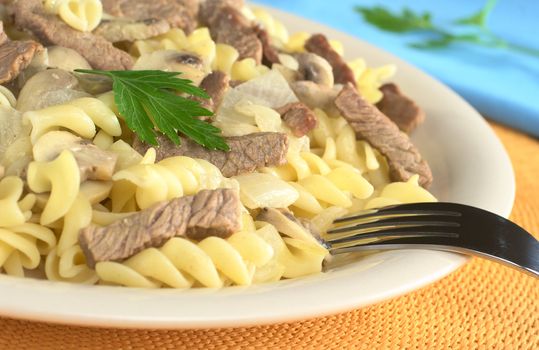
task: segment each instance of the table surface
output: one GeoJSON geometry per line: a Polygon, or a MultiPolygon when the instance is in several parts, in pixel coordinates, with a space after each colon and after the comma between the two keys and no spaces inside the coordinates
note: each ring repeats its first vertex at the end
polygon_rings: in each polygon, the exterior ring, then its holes
{"type": "MultiPolygon", "coordinates": [[[[449,276],[427,287],[404,296],[369,307],[331,316],[291,323],[257,327],[203,330],[139,330],[107,329],[76,327],[0,318],[0,349],[240,349],[296,349],[300,348],[347,349],[539,349],[539,281],[509,268],[481,259],[473,260],[449,276]]],[[[516,199],[511,219],[539,237],[539,225],[539,141],[508,128],[491,124],[509,152],[516,173],[517,189],[516,199]]]]}

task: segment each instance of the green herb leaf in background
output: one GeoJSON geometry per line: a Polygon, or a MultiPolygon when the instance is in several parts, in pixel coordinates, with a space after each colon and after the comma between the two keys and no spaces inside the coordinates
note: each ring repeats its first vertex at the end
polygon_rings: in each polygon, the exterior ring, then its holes
{"type": "Polygon", "coordinates": [[[488,26],[488,19],[498,0],[487,0],[487,1],[483,8],[474,14],[470,16],[458,19],[454,23],[458,24],[469,25],[473,25],[481,27],[486,29],[488,26]]]}
{"type": "Polygon", "coordinates": [[[143,141],[157,147],[156,128],[176,144],[180,144],[179,132],[203,146],[210,149],[228,150],[229,148],[222,136],[220,129],[198,118],[202,116],[213,116],[212,112],[202,107],[199,102],[177,94],[177,92],[201,98],[210,98],[207,94],[189,80],[178,78],[179,72],[167,72],[155,70],[112,71],[90,70],[79,69],[75,72],[108,76],[112,79],[114,96],[119,112],[125,119],[127,126],[143,141]]]}
{"type": "Polygon", "coordinates": [[[409,46],[419,49],[438,49],[443,48],[458,42],[473,44],[481,46],[509,50],[537,57],[539,57],[539,50],[511,43],[491,32],[488,26],[488,19],[498,0],[487,0],[482,9],[472,15],[455,20],[454,24],[469,27],[468,32],[463,34],[455,34],[445,28],[435,24],[432,20],[433,16],[430,12],[417,13],[408,8],[403,8],[400,12],[394,12],[382,6],[376,6],[370,7],[358,6],[354,7],[355,11],[362,15],[366,22],[382,30],[402,34],[409,32],[416,32],[428,34],[428,39],[420,42],[409,43],[409,46]]]}
{"type": "Polygon", "coordinates": [[[393,13],[387,9],[381,6],[375,6],[371,8],[356,6],[354,11],[361,13],[366,21],[378,27],[379,28],[387,31],[400,33],[423,29],[431,29],[434,27],[431,22],[431,16],[427,11],[422,14],[417,14],[407,8],[403,8],[400,14],[396,13],[393,13]]]}

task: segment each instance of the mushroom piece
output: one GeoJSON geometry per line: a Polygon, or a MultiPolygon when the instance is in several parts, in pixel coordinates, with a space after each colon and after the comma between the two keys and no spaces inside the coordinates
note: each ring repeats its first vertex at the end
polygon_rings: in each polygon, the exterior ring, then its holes
{"type": "Polygon", "coordinates": [[[334,84],[334,77],[331,65],[325,59],[318,55],[311,53],[301,53],[296,56],[299,66],[298,70],[299,76],[299,80],[311,81],[319,85],[332,88],[334,84]]]}
{"type": "Polygon", "coordinates": [[[337,85],[332,88],[325,86],[319,85],[311,81],[298,81],[290,84],[291,87],[298,99],[312,109],[318,108],[322,109],[332,115],[338,115],[339,113],[334,104],[334,101],[342,87],[343,86],[337,85]]]}
{"type": "Polygon", "coordinates": [[[79,82],[82,89],[92,95],[99,95],[112,90],[113,88],[113,83],[111,78],[106,76],[94,74],[86,74],[74,73],[79,82]]]}
{"type": "Polygon", "coordinates": [[[67,149],[72,152],[77,162],[81,176],[81,182],[87,180],[111,180],[117,160],[117,155],[111,152],[100,149],[88,140],[83,139],[66,131],[51,131],[40,137],[33,147],[33,152],[34,160],[39,161],[50,161],[56,158],[62,151],[67,149]]]}
{"type": "Polygon", "coordinates": [[[10,175],[21,176],[31,160],[31,154],[30,127],[22,124],[22,115],[19,111],[7,106],[0,106],[0,163],[4,167],[5,175],[10,175]]]}
{"type": "Polygon", "coordinates": [[[67,71],[73,71],[76,69],[92,69],[92,68],[86,59],[76,51],[70,48],[65,47],[61,46],[51,46],[47,48],[49,61],[49,67],[58,68],[67,71]]]}
{"type": "Polygon", "coordinates": [[[2,158],[6,148],[14,142],[19,136],[23,127],[21,113],[12,108],[8,106],[0,106],[0,159],[2,158]]]}
{"type": "Polygon", "coordinates": [[[186,52],[180,52],[173,50],[161,50],[148,54],[142,55],[136,62],[132,70],[152,70],[154,69],[173,72],[181,72],[181,78],[191,80],[195,85],[199,85],[205,75],[203,60],[196,53],[186,52]]]}
{"type": "Polygon", "coordinates": [[[103,19],[97,28],[92,32],[103,37],[107,40],[114,43],[124,41],[128,41],[132,42],[138,40],[143,40],[166,33],[170,30],[170,25],[166,20],[162,19],[149,18],[142,20],[136,20],[125,18],[114,18],[110,19],[103,19]]]}
{"type": "Polygon", "coordinates": [[[21,90],[17,102],[17,110],[23,112],[42,109],[51,106],[65,103],[77,98],[90,96],[82,90],[76,77],[71,73],[61,69],[50,69],[38,73],[28,80],[21,90]]]}
{"type": "Polygon", "coordinates": [[[34,56],[28,66],[18,75],[17,79],[12,82],[13,83],[14,91],[19,91],[25,85],[28,80],[36,74],[47,69],[49,66],[48,51],[45,49],[35,53],[34,56]]]}
{"type": "Polygon", "coordinates": [[[318,234],[310,231],[310,224],[308,228],[301,222],[289,211],[285,209],[263,208],[257,217],[257,220],[267,222],[275,227],[280,232],[289,237],[301,240],[312,242],[320,243],[317,238],[318,234]]]}

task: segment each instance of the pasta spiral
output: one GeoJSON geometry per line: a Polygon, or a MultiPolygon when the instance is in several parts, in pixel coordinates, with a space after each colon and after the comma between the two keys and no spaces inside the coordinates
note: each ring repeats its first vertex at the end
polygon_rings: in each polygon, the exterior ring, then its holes
{"type": "Polygon", "coordinates": [[[106,282],[134,287],[157,288],[163,286],[178,288],[186,288],[198,285],[216,288],[229,284],[242,285],[277,281],[283,278],[292,278],[307,275],[321,271],[321,263],[328,253],[326,249],[316,243],[281,236],[272,225],[262,222],[255,222],[246,214],[247,221],[244,225],[244,231],[237,232],[227,239],[209,237],[197,243],[183,238],[173,238],[160,248],[149,248],[121,263],[115,262],[101,262],[96,265],[96,270],[100,279],[106,282]]]}
{"type": "Polygon", "coordinates": [[[92,209],[91,204],[87,197],[81,192],[80,192],[63,218],[63,226],[59,238],[58,245],[47,256],[45,264],[45,270],[48,280],[67,281],[94,284],[98,279],[94,271],[87,266],[83,253],[78,243],[78,234],[81,229],[89,225],[92,219],[92,209]]]}
{"type": "Polygon", "coordinates": [[[19,177],[13,176],[8,176],[0,179],[0,227],[6,227],[20,225],[29,220],[32,214],[30,210],[35,201],[35,196],[30,194],[25,197],[26,199],[21,200],[22,192],[23,194],[24,183],[19,177]],[[24,203],[29,202],[29,205],[24,203]]]}
{"type": "Polygon", "coordinates": [[[35,269],[39,264],[41,260],[41,256],[46,254],[56,246],[56,238],[54,234],[50,229],[40,225],[28,222],[32,215],[31,211],[36,202],[36,196],[32,194],[28,194],[22,198],[24,183],[19,177],[12,176],[8,176],[0,180],[0,267],[8,274],[18,276],[24,276],[24,269],[35,269]]]}
{"type": "Polygon", "coordinates": [[[294,278],[320,272],[322,265],[322,261],[328,256],[328,251],[318,243],[287,237],[282,237],[273,225],[263,222],[255,222],[258,229],[254,232],[265,241],[270,244],[274,252],[273,259],[269,261],[266,265],[258,269],[254,277],[256,283],[277,281],[283,278],[294,278]]]}
{"type": "Polygon", "coordinates": [[[84,32],[89,32],[95,29],[101,21],[103,16],[103,10],[101,0],[45,0],[44,5],[46,10],[59,16],[66,24],[75,29],[84,32]]]}
{"type": "Polygon", "coordinates": [[[0,106],[15,108],[17,100],[13,93],[8,89],[0,84],[0,106]]]}
{"type": "Polygon", "coordinates": [[[300,152],[296,154],[288,154],[287,158],[288,164],[275,168],[267,168],[263,170],[289,182],[297,190],[299,197],[292,205],[293,212],[298,209],[309,216],[321,213],[327,206],[335,206],[347,208],[352,206],[352,198],[366,199],[373,193],[373,187],[361,174],[359,170],[345,163],[341,162],[330,164],[316,154],[309,152],[300,152]]]}
{"type": "Polygon", "coordinates": [[[146,55],[161,50],[169,50],[193,52],[200,56],[208,69],[217,70],[221,71],[230,75],[233,80],[248,81],[265,73],[270,69],[262,65],[257,65],[252,58],[248,58],[238,61],[239,53],[234,47],[224,44],[216,44],[211,38],[208,28],[202,27],[197,29],[187,36],[181,29],[175,28],[166,33],[150,39],[136,41],[132,46],[131,53],[136,56],[146,55]]]}
{"type": "Polygon", "coordinates": [[[65,104],[48,107],[37,111],[30,111],[23,114],[23,122],[32,125],[31,138],[33,144],[43,135],[49,131],[65,128],[82,137],[87,139],[91,139],[97,134],[96,126],[103,130],[108,134],[112,136],[120,136],[122,132],[119,121],[115,113],[103,102],[97,98],[83,97],[71,101],[65,104]]]}
{"type": "Polygon", "coordinates": [[[395,182],[387,184],[382,190],[379,195],[369,200],[366,205],[365,209],[380,207],[391,205],[421,202],[435,202],[436,198],[425,189],[419,185],[419,175],[415,175],[405,182],[395,182]]]}
{"type": "Polygon", "coordinates": [[[259,237],[251,232],[239,232],[226,239],[215,237],[209,237],[197,243],[192,242],[186,239],[176,237],[171,239],[160,248],[150,248],[141,252],[122,263],[112,262],[101,262],[96,265],[96,272],[103,281],[134,287],[158,288],[162,285],[178,288],[185,288],[190,287],[196,283],[206,287],[218,288],[225,284],[226,278],[236,285],[248,285],[252,283],[256,267],[265,265],[273,256],[272,247],[259,237]]]}
{"type": "Polygon", "coordinates": [[[144,209],[158,202],[171,199],[185,195],[191,195],[203,189],[214,189],[224,185],[228,181],[229,185],[233,180],[225,180],[219,169],[212,164],[204,160],[178,156],[164,159],[158,163],[154,163],[155,157],[155,149],[149,149],[144,159],[140,163],[119,171],[113,176],[114,185],[111,194],[113,212],[125,211],[127,203],[133,198],[140,209],[144,209]]]}
{"type": "Polygon", "coordinates": [[[187,36],[181,29],[177,28],[172,29],[168,32],[152,38],[144,40],[137,40],[133,45],[131,49],[131,53],[136,56],[141,56],[145,54],[149,54],[159,50],[167,50],[186,51],[195,53],[201,57],[208,68],[216,58],[216,44],[211,38],[208,28],[203,27],[195,30],[187,36]]]}
{"type": "Polygon", "coordinates": [[[7,274],[24,277],[24,269],[33,269],[37,268],[41,260],[41,255],[45,255],[51,251],[56,244],[56,238],[53,231],[46,227],[32,223],[25,223],[20,225],[4,228],[0,228],[0,265],[7,274]]]}
{"type": "Polygon", "coordinates": [[[76,161],[72,153],[68,150],[63,150],[57,158],[49,162],[40,162],[34,161],[29,164],[27,179],[28,185],[33,192],[38,193],[50,192],[49,196],[40,218],[40,224],[45,225],[50,224],[64,216],[69,210],[77,197],[80,186],[80,172],[76,161]]]}

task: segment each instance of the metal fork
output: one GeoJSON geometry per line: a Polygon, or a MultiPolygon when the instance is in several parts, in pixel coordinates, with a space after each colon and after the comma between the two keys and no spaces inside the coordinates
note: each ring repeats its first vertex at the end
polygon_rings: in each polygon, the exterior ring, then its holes
{"type": "Polygon", "coordinates": [[[521,227],[498,215],[478,208],[461,204],[437,202],[438,203],[419,203],[398,205],[364,211],[356,215],[340,218],[334,221],[334,226],[322,237],[332,254],[368,250],[417,249],[421,248],[448,251],[483,257],[518,269],[539,278],[539,241],[521,227]]]}

